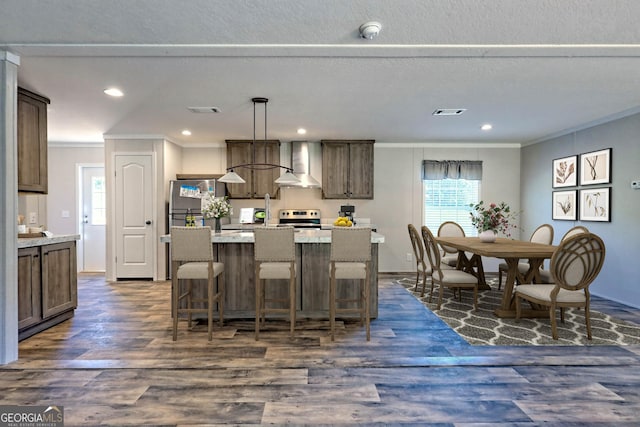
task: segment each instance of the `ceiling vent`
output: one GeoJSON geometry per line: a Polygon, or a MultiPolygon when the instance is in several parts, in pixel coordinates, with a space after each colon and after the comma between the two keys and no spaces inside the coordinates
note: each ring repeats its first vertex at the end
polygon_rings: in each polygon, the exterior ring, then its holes
{"type": "Polygon", "coordinates": [[[432,114],[432,115],[437,116],[457,116],[463,114],[466,110],[467,109],[463,109],[459,108],[461,109],[436,109],[432,114]]]}
{"type": "Polygon", "coordinates": [[[194,113],[219,113],[222,111],[217,107],[187,107],[189,111],[190,111],[194,113]]]}

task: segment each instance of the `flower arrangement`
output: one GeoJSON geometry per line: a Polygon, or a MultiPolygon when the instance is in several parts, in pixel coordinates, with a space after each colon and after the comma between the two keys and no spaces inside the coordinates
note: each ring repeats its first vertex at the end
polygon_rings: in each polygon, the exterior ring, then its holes
{"type": "Polygon", "coordinates": [[[517,227],[513,222],[515,221],[517,214],[511,211],[510,207],[506,203],[502,202],[498,204],[492,203],[485,207],[483,200],[476,204],[470,204],[472,211],[470,212],[472,224],[476,227],[479,232],[488,231],[501,232],[507,236],[510,236],[510,230],[517,227]]]}
{"type": "Polygon", "coordinates": [[[202,204],[201,209],[203,214],[205,218],[213,218],[217,219],[229,216],[233,214],[233,209],[227,197],[214,197],[211,193],[207,193],[202,199],[202,204]]]}

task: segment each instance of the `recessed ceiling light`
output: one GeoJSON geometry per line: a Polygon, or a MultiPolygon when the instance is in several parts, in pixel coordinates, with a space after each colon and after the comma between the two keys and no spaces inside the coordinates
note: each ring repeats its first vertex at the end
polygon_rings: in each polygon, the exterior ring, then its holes
{"type": "Polygon", "coordinates": [[[124,94],[120,89],[116,88],[108,88],[104,90],[104,93],[110,96],[115,97],[122,97],[124,94]]]}
{"type": "Polygon", "coordinates": [[[181,134],[185,136],[190,136],[192,134],[190,130],[186,129],[184,130],[182,130],[181,134]]]}
{"type": "Polygon", "coordinates": [[[300,129],[297,129],[297,133],[301,135],[303,135],[307,133],[306,129],[302,128],[298,128],[300,129]]]}
{"type": "Polygon", "coordinates": [[[481,130],[486,131],[487,131],[492,129],[492,125],[487,123],[488,124],[484,124],[481,126],[481,130]]]}

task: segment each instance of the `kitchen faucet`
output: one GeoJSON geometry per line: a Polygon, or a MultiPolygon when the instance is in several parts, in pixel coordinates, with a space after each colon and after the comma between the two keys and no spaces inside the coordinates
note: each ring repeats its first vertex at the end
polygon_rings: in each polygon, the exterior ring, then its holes
{"type": "Polygon", "coordinates": [[[270,196],[267,192],[265,195],[265,216],[264,225],[268,227],[271,218],[270,209],[270,196]]]}

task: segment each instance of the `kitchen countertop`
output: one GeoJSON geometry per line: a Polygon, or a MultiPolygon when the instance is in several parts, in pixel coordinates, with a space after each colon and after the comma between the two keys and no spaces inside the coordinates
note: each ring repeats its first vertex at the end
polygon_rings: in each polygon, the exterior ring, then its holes
{"type": "Polygon", "coordinates": [[[80,234],[74,234],[70,235],[54,235],[50,237],[19,238],[17,244],[18,249],[23,248],[42,246],[51,244],[62,243],[76,240],[80,240],[80,234]]]}
{"type": "MultiPolygon", "coordinates": [[[[212,232],[212,243],[254,243],[254,232],[243,230],[227,230],[223,229],[220,233],[216,233],[212,232]]],[[[295,236],[295,243],[303,244],[308,243],[331,243],[331,230],[312,230],[296,229],[295,236]]],[[[376,232],[372,232],[371,242],[375,244],[384,243],[386,237],[376,232]]],[[[160,241],[163,243],[170,243],[172,237],[168,234],[161,236],[160,241]]]]}

